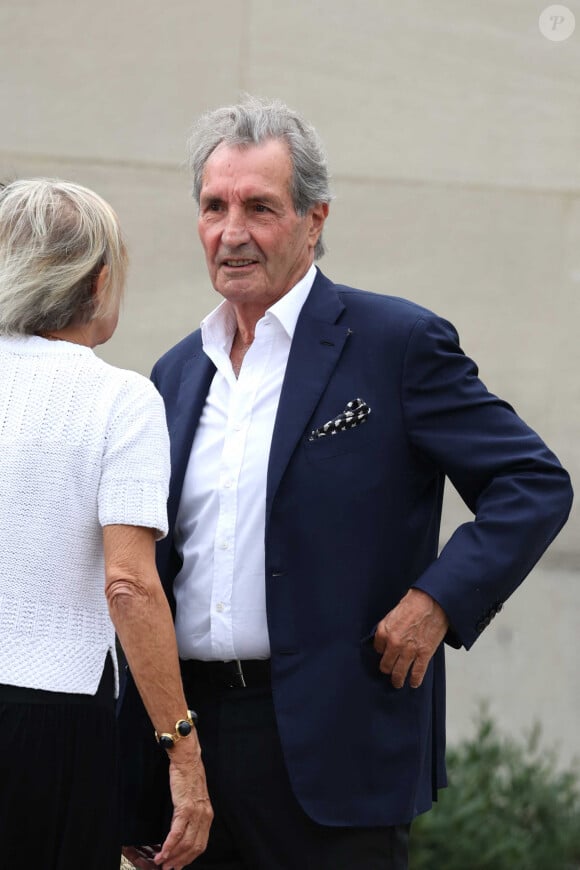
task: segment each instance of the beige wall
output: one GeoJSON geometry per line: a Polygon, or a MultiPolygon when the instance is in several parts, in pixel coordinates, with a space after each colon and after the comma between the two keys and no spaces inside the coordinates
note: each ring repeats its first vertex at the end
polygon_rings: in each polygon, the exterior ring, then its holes
{"type": "MultiPolygon", "coordinates": [[[[356,4],[347,0],[224,0],[212,4],[198,0],[50,0],[3,0],[0,10],[0,175],[56,174],[95,187],[117,207],[130,242],[132,265],[122,325],[102,353],[110,362],[148,372],[157,355],[192,328],[215,303],[196,236],[196,219],[183,162],[186,131],[199,110],[236,100],[242,90],[282,98],[305,113],[318,127],[328,148],[336,195],[326,233],[330,251],[321,266],[333,279],[417,300],[454,321],[487,386],[505,396],[554,448],[576,480],[580,480],[580,340],[580,0],[568,1],[579,28],[566,42],[550,42],[538,32],[538,15],[549,4],[527,0],[438,0],[365,0],[356,4]]],[[[564,755],[579,754],[580,679],[576,665],[580,608],[578,511],[551,551],[472,652],[449,655],[450,736],[455,739],[468,729],[477,697],[489,697],[500,721],[516,733],[539,716],[549,738],[562,741],[564,755]]],[[[446,506],[444,536],[468,514],[451,493],[446,506]]]]}

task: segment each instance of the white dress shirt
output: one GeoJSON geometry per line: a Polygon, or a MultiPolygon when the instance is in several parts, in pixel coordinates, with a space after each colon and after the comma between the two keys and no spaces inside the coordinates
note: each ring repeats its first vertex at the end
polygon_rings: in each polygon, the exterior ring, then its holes
{"type": "Polygon", "coordinates": [[[304,277],[266,312],[256,325],[254,338],[236,379],[229,356],[237,327],[232,305],[225,300],[201,323],[203,350],[217,367],[195,435],[185,477],[175,529],[175,543],[184,564],[175,581],[176,631],[180,658],[204,660],[263,659],[270,656],[265,600],[265,502],[269,451],[284,376],[297,320],[317,274],[313,264],[304,277]]]}

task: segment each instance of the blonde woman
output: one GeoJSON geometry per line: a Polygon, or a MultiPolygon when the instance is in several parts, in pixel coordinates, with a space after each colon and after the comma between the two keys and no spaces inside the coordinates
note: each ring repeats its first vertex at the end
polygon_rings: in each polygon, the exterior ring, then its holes
{"type": "Polygon", "coordinates": [[[108,366],[92,350],[109,339],[116,328],[126,272],[126,251],[115,212],[97,194],[79,185],[48,179],[18,180],[0,189],[0,845],[2,866],[30,865],[67,870],[78,865],[96,870],[118,870],[121,855],[118,827],[115,703],[119,682],[115,643],[116,630],[151,720],[151,740],[163,733],[174,808],[172,828],[154,862],[158,867],[180,869],[204,850],[212,815],[196,731],[182,689],[170,612],[154,566],[155,541],[167,532],[166,502],[169,476],[168,438],[162,401],[150,382],[138,374],[108,366]]]}

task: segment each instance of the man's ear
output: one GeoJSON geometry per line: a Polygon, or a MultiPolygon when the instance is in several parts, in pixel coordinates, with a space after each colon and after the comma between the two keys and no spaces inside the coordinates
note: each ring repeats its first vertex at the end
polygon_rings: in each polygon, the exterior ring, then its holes
{"type": "Polygon", "coordinates": [[[310,220],[309,233],[309,241],[312,247],[315,246],[322,231],[326,219],[329,213],[329,204],[324,202],[318,202],[309,211],[310,220]]]}

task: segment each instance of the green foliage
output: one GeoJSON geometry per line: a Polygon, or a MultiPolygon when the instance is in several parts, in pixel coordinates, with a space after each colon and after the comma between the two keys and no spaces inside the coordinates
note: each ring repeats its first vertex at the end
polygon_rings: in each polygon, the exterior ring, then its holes
{"type": "Polygon", "coordinates": [[[580,867],[580,788],[577,767],[569,771],[561,771],[557,765],[557,752],[540,748],[540,728],[535,726],[527,739],[521,743],[501,736],[486,709],[482,707],[476,721],[476,736],[449,750],[447,755],[449,788],[442,791],[432,811],[416,819],[412,828],[409,870],[573,870],[580,867]]]}

